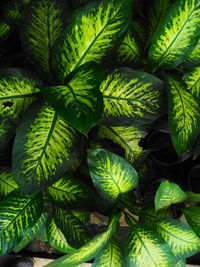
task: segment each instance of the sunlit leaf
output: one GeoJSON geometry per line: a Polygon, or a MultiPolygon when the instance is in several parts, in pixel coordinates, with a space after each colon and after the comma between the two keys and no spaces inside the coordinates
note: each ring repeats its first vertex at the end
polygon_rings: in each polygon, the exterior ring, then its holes
{"type": "Polygon", "coordinates": [[[15,181],[14,178],[14,176],[11,170],[9,169],[2,169],[1,167],[0,172],[0,197],[2,198],[6,196],[12,191],[18,188],[18,186],[15,181]]]}
{"type": "Polygon", "coordinates": [[[199,39],[196,45],[192,51],[189,55],[184,61],[183,63],[184,67],[188,67],[188,68],[200,66],[200,39],[199,39]]]}
{"type": "Polygon", "coordinates": [[[190,206],[192,207],[187,207],[182,210],[185,216],[188,223],[200,239],[200,207],[198,206],[190,206]]]}
{"type": "Polygon", "coordinates": [[[186,73],[183,78],[183,79],[187,86],[187,88],[193,96],[197,98],[199,101],[200,95],[200,67],[196,67],[187,72],[186,73]]]}

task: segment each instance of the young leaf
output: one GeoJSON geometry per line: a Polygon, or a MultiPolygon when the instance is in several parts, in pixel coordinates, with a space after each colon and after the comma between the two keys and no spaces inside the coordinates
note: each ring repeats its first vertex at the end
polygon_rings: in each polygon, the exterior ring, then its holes
{"type": "Polygon", "coordinates": [[[188,225],[182,224],[184,223],[177,221],[179,220],[162,218],[156,221],[157,231],[169,245],[173,253],[177,259],[180,259],[189,257],[193,255],[199,251],[200,249],[200,240],[197,236],[188,225]]]}
{"type": "Polygon", "coordinates": [[[184,67],[191,68],[200,66],[200,39],[199,39],[195,47],[191,53],[189,55],[184,61],[183,63],[184,67]]]}
{"type": "Polygon", "coordinates": [[[123,148],[125,149],[125,158],[128,162],[132,163],[144,154],[145,151],[143,149],[139,144],[140,140],[146,136],[146,132],[145,129],[133,127],[134,126],[127,127],[121,126],[123,127],[112,127],[100,126],[99,131],[98,133],[100,137],[110,139],[114,142],[118,144],[123,148]]]}
{"type": "Polygon", "coordinates": [[[160,109],[160,105],[163,83],[161,80],[154,76],[145,72],[136,71],[129,68],[119,68],[112,73],[108,75],[106,79],[101,83],[100,89],[103,95],[104,103],[104,117],[102,123],[111,126],[125,126],[139,125],[149,123],[157,119],[161,114],[160,109]]]}
{"type": "Polygon", "coordinates": [[[106,231],[103,233],[95,237],[86,244],[76,251],[72,253],[62,257],[55,261],[47,265],[47,267],[58,267],[56,266],[63,267],[75,267],[79,264],[86,262],[96,257],[108,244],[116,228],[116,226],[121,216],[121,214],[120,214],[113,217],[106,231]]]}
{"type": "Polygon", "coordinates": [[[187,200],[187,195],[178,185],[174,183],[170,183],[169,181],[165,180],[163,180],[158,189],[155,196],[155,210],[157,211],[164,208],[164,209],[168,208],[171,204],[174,204],[183,202],[187,200]]]}
{"type": "Polygon", "coordinates": [[[200,207],[196,206],[190,206],[192,207],[187,207],[182,210],[185,216],[188,223],[193,230],[197,235],[200,239],[200,207]]]}
{"type": "Polygon", "coordinates": [[[15,129],[16,129],[16,125],[13,121],[8,118],[5,117],[1,118],[0,116],[0,151],[2,151],[7,144],[10,140],[10,139],[14,133],[15,129]]]}
{"type": "Polygon", "coordinates": [[[46,103],[40,102],[33,106],[24,118],[18,129],[14,142],[12,155],[13,159],[13,170],[15,177],[15,179],[25,193],[30,193],[38,191],[51,185],[63,175],[79,154],[80,148],[81,136],[70,126],[46,103]]]}
{"type": "Polygon", "coordinates": [[[60,229],[57,226],[53,217],[50,217],[47,222],[46,228],[48,241],[50,244],[52,246],[60,251],[64,253],[70,253],[76,250],[77,249],[72,248],[68,243],[64,235],[60,229]]]}
{"type": "Polygon", "coordinates": [[[18,188],[18,186],[15,181],[14,178],[12,171],[9,169],[0,169],[0,197],[2,198],[8,195],[9,193],[18,188]]]}
{"type": "Polygon", "coordinates": [[[177,77],[170,75],[165,75],[166,79],[168,91],[169,122],[171,133],[172,142],[175,149],[178,155],[184,154],[191,149],[200,131],[200,109],[199,105],[197,101],[193,96],[186,88],[184,84],[177,77]]]}
{"type": "Polygon", "coordinates": [[[65,83],[66,76],[73,71],[86,62],[93,61],[97,63],[101,62],[103,58],[110,54],[113,49],[118,46],[123,39],[129,26],[131,17],[130,0],[120,1],[122,0],[106,0],[104,1],[99,1],[88,4],[75,15],[71,23],[67,28],[62,35],[56,42],[53,48],[52,55],[52,66],[57,76],[58,80],[61,84],[65,83]]]}
{"type": "Polygon", "coordinates": [[[55,86],[40,88],[43,94],[51,105],[58,113],[61,116],[71,125],[76,129],[86,135],[90,129],[97,124],[101,117],[103,113],[103,100],[99,87],[103,77],[103,71],[95,64],[90,63],[86,63],[79,68],[72,78],[66,85],[60,86],[55,86]]]}
{"type": "Polygon", "coordinates": [[[0,202],[0,257],[10,252],[21,240],[24,236],[25,233],[28,228],[33,227],[39,218],[42,212],[43,206],[42,194],[38,193],[33,195],[24,195],[17,189],[12,192],[5,198],[0,202]]]}
{"type": "Polygon", "coordinates": [[[120,243],[120,241],[114,236],[113,236],[108,244],[98,255],[95,259],[92,265],[92,267],[121,267],[125,266],[124,263],[124,259],[122,249],[120,243]]]}
{"type": "Polygon", "coordinates": [[[200,24],[200,5],[199,0],[182,0],[180,1],[176,1],[167,14],[162,24],[156,33],[154,37],[151,45],[149,51],[149,57],[153,64],[154,72],[157,68],[161,67],[169,69],[174,68],[182,62],[188,56],[195,46],[196,40],[199,36],[200,24]]]}
{"type": "Polygon", "coordinates": [[[138,177],[137,173],[133,167],[125,160],[121,157],[115,154],[103,149],[92,149],[88,151],[88,164],[91,177],[94,184],[100,195],[111,203],[115,202],[119,195],[119,194],[128,192],[137,186],[138,182],[138,177]]]}
{"type": "Polygon", "coordinates": [[[159,266],[166,267],[170,266],[174,266],[175,259],[167,243],[151,228],[147,226],[141,224],[137,224],[132,226],[132,227],[129,231],[126,241],[125,250],[126,258],[128,266],[155,266],[155,267],[159,266]]]}
{"type": "Polygon", "coordinates": [[[11,31],[11,28],[9,24],[5,22],[0,22],[0,43],[4,42],[8,37],[11,31]]]}
{"type": "Polygon", "coordinates": [[[197,67],[192,69],[184,75],[183,79],[187,86],[188,91],[189,90],[192,95],[198,99],[200,98],[200,67],[197,67]]]}

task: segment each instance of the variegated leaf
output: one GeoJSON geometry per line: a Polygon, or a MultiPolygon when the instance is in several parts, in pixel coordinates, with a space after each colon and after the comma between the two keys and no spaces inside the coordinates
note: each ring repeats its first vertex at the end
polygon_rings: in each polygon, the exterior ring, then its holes
{"type": "Polygon", "coordinates": [[[169,69],[174,68],[178,65],[183,62],[194,48],[196,43],[196,39],[198,38],[200,29],[200,5],[199,0],[179,0],[181,1],[176,1],[167,14],[162,24],[157,31],[153,39],[149,52],[149,57],[153,64],[153,71],[160,67],[169,69]]]}
{"type": "Polygon", "coordinates": [[[191,68],[200,66],[200,39],[199,39],[196,45],[192,51],[189,55],[184,61],[183,63],[184,67],[191,68]]]}
{"type": "Polygon", "coordinates": [[[169,182],[170,181],[164,180],[163,180],[156,192],[155,199],[155,210],[157,211],[164,208],[164,209],[168,208],[171,204],[174,204],[183,202],[187,200],[187,195],[177,184],[169,182]]]}
{"type": "Polygon", "coordinates": [[[94,185],[101,196],[106,199],[111,203],[115,202],[119,195],[126,192],[130,191],[137,186],[138,182],[138,175],[134,168],[123,158],[115,154],[103,149],[89,149],[88,152],[88,164],[91,177],[94,185]]]}
{"type": "Polygon", "coordinates": [[[108,75],[106,79],[101,83],[100,89],[103,95],[104,103],[104,117],[102,123],[110,126],[134,125],[139,125],[149,123],[161,116],[160,107],[161,96],[162,94],[163,83],[161,80],[154,76],[145,72],[136,71],[129,68],[119,68],[112,73],[108,75]]]}
{"type": "Polygon", "coordinates": [[[180,259],[189,257],[195,254],[199,251],[200,251],[200,240],[197,236],[189,226],[183,223],[178,221],[179,220],[162,218],[156,221],[157,231],[169,245],[173,253],[177,259],[180,259]]]}
{"type": "Polygon", "coordinates": [[[103,77],[103,71],[94,63],[86,63],[80,67],[67,84],[62,86],[55,86],[40,88],[43,94],[51,105],[58,113],[61,116],[71,125],[76,129],[86,135],[90,129],[98,123],[101,118],[103,114],[103,100],[101,92],[99,91],[99,87],[103,77]]]}
{"type": "Polygon", "coordinates": [[[58,250],[64,253],[70,253],[76,250],[77,249],[72,248],[68,243],[65,236],[64,235],[60,229],[56,224],[54,219],[52,218],[54,217],[50,217],[47,222],[47,224],[46,228],[48,241],[50,244],[52,246],[58,250]]]}
{"type": "Polygon", "coordinates": [[[39,218],[42,212],[43,207],[43,203],[42,194],[38,193],[33,195],[24,195],[17,189],[10,193],[7,197],[0,201],[0,257],[10,252],[21,240],[24,236],[25,233],[28,228],[33,227],[39,218]]]}
{"type": "Polygon", "coordinates": [[[108,244],[98,255],[95,259],[92,265],[92,267],[121,267],[125,266],[123,253],[122,250],[120,242],[115,236],[113,236],[108,244]]]}
{"type": "Polygon", "coordinates": [[[110,240],[113,234],[116,229],[116,226],[118,222],[121,215],[117,215],[112,218],[110,223],[106,231],[103,233],[95,237],[86,244],[76,251],[72,253],[62,257],[55,261],[45,266],[50,267],[58,267],[56,266],[63,267],[75,267],[79,264],[86,262],[96,257],[100,252],[102,250],[106,247],[110,240]]]}
{"type": "Polygon", "coordinates": [[[0,151],[2,151],[6,145],[7,145],[15,131],[17,126],[16,125],[13,121],[8,118],[0,116],[0,151]]]}
{"type": "Polygon", "coordinates": [[[186,267],[186,259],[181,259],[177,261],[176,260],[175,267],[186,267]]]}
{"type": "Polygon", "coordinates": [[[132,24],[131,24],[134,30],[137,34],[139,37],[142,44],[144,44],[146,41],[147,37],[146,34],[147,36],[146,31],[146,27],[144,19],[140,17],[133,17],[132,24]]]}
{"type": "Polygon", "coordinates": [[[125,158],[128,162],[132,163],[144,154],[145,152],[141,146],[139,146],[139,143],[141,139],[145,137],[147,132],[146,133],[145,129],[133,127],[134,126],[127,127],[121,126],[123,127],[112,127],[100,126],[99,131],[98,133],[100,137],[110,139],[114,142],[118,144],[123,148],[125,149],[125,158]]]}
{"type": "Polygon", "coordinates": [[[126,241],[125,250],[127,266],[149,266],[154,267],[161,266],[163,267],[174,266],[175,259],[167,243],[151,228],[147,226],[141,224],[133,225],[129,231],[126,241]]]}
{"type": "Polygon", "coordinates": [[[168,100],[169,122],[171,133],[171,137],[173,145],[178,155],[184,154],[191,149],[197,137],[200,132],[200,107],[196,99],[186,88],[185,84],[175,76],[169,75],[165,75],[166,79],[168,91],[168,100]]]}
{"type": "Polygon", "coordinates": [[[183,78],[183,79],[187,86],[187,88],[193,96],[197,98],[199,101],[200,95],[200,67],[196,67],[187,72],[186,73],[183,78]]]}
{"type": "Polygon", "coordinates": [[[9,169],[0,169],[0,197],[2,198],[6,196],[12,191],[18,188],[19,187],[16,183],[14,179],[14,176],[11,170],[9,169]]]}
{"type": "Polygon", "coordinates": [[[11,31],[11,26],[7,23],[3,21],[4,22],[0,22],[0,43],[5,41],[8,37],[11,31]]]}
{"type": "Polygon", "coordinates": [[[35,105],[33,105],[28,114],[27,113],[19,127],[14,142],[12,155],[13,161],[13,170],[15,179],[25,193],[30,193],[38,191],[51,185],[63,175],[79,154],[80,148],[81,136],[70,126],[46,103],[39,102],[35,105]]]}
{"type": "Polygon", "coordinates": [[[187,191],[186,193],[188,197],[188,201],[195,202],[200,202],[200,194],[196,194],[190,191],[187,191]]]}
{"type": "Polygon", "coordinates": [[[86,62],[93,61],[97,63],[101,62],[116,46],[118,46],[123,39],[129,26],[131,17],[130,11],[130,0],[120,1],[122,0],[106,0],[104,1],[98,1],[88,4],[75,15],[71,23],[64,32],[55,44],[53,48],[52,57],[52,67],[57,76],[58,80],[61,84],[65,83],[66,76],[73,71],[86,62]]]}
{"type": "Polygon", "coordinates": [[[193,230],[200,239],[200,207],[198,206],[189,206],[191,207],[187,207],[182,210],[185,216],[188,223],[193,230]]]}

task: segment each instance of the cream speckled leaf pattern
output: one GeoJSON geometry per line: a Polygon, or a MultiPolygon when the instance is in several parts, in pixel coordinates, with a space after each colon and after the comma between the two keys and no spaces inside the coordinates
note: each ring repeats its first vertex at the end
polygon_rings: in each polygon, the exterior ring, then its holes
{"type": "Polygon", "coordinates": [[[172,142],[175,149],[178,155],[184,154],[191,149],[200,131],[200,108],[198,103],[196,99],[186,88],[185,84],[174,75],[165,75],[168,92],[168,102],[169,122],[171,133],[172,142]]]}
{"type": "Polygon", "coordinates": [[[115,236],[113,236],[108,244],[100,253],[95,259],[92,265],[92,267],[123,267],[125,266],[124,262],[124,258],[120,242],[119,241],[115,236]]]}
{"type": "Polygon", "coordinates": [[[98,235],[92,239],[86,244],[76,251],[60,258],[57,260],[45,266],[50,267],[58,267],[56,266],[63,267],[75,267],[79,264],[86,262],[96,257],[100,252],[102,250],[106,247],[110,240],[113,234],[116,229],[116,226],[121,216],[122,215],[117,215],[112,218],[108,227],[104,233],[98,235]]]}
{"type": "Polygon", "coordinates": [[[140,139],[145,137],[147,133],[145,129],[133,127],[132,126],[128,127],[121,126],[117,127],[109,127],[103,126],[101,125],[98,133],[100,137],[105,138],[111,139],[114,142],[118,144],[123,148],[125,149],[125,158],[128,162],[132,163],[144,154],[145,152],[141,146],[139,146],[140,139]]]}
{"type": "Polygon", "coordinates": [[[184,61],[183,63],[184,67],[187,67],[188,68],[200,66],[200,39],[199,39],[195,47],[191,53],[189,55],[184,61]]]}
{"type": "Polygon", "coordinates": [[[161,113],[160,108],[160,103],[162,96],[163,81],[152,75],[145,72],[136,71],[129,68],[119,68],[112,73],[108,75],[106,79],[101,83],[100,89],[102,93],[104,101],[104,116],[101,123],[111,126],[121,126],[125,125],[129,126],[134,124],[135,125],[139,125],[149,123],[160,117],[161,113]]]}
{"type": "Polygon", "coordinates": [[[101,196],[105,199],[112,203],[116,201],[116,200],[120,194],[125,193],[131,190],[137,186],[138,182],[138,175],[134,168],[123,158],[119,156],[104,149],[92,149],[88,150],[88,163],[90,174],[94,185],[101,196]]]}
{"type": "Polygon", "coordinates": [[[59,83],[63,84],[67,75],[76,69],[81,65],[89,61],[93,61],[99,64],[105,56],[109,55],[112,50],[117,46],[118,46],[123,39],[129,26],[131,17],[130,8],[130,0],[124,0],[123,2],[120,0],[106,0],[104,1],[99,1],[92,3],[90,3],[74,16],[74,18],[62,35],[54,45],[52,55],[52,67],[57,75],[59,83]]]}
{"type": "Polygon", "coordinates": [[[5,22],[1,22],[0,25],[0,43],[6,40],[8,37],[11,31],[11,28],[9,24],[5,22]]]}
{"type": "Polygon", "coordinates": [[[75,250],[77,250],[71,247],[70,247],[64,235],[61,230],[60,230],[56,224],[54,219],[52,218],[54,217],[50,217],[47,222],[46,228],[48,241],[50,244],[50,245],[64,253],[70,253],[74,251],[75,250]]]}
{"type": "Polygon", "coordinates": [[[154,198],[155,204],[155,210],[157,211],[164,208],[164,209],[168,208],[171,204],[174,204],[183,202],[187,200],[187,195],[177,184],[169,182],[170,181],[164,180],[163,180],[158,189],[156,192],[155,199],[154,198]]]}
{"type": "Polygon", "coordinates": [[[188,55],[193,49],[196,43],[196,39],[198,38],[200,29],[200,4],[199,0],[181,0],[176,2],[169,11],[166,16],[164,21],[156,33],[154,37],[151,45],[149,51],[149,56],[154,66],[154,70],[160,67],[169,69],[174,68],[182,62],[188,55]]]}
{"type": "Polygon", "coordinates": [[[197,235],[200,239],[200,207],[198,206],[190,206],[192,207],[187,207],[182,210],[185,216],[188,223],[193,230],[197,235]]]}
{"type": "Polygon", "coordinates": [[[0,196],[1,198],[7,196],[9,193],[18,188],[18,186],[15,181],[14,178],[14,176],[11,170],[8,168],[2,169],[1,167],[0,172],[0,196]]]}
{"type": "Polygon", "coordinates": [[[8,118],[3,118],[5,117],[1,118],[0,116],[0,151],[2,151],[7,144],[14,133],[15,129],[16,129],[16,125],[13,121],[8,118]]]}
{"type": "Polygon", "coordinates": [[[22,190],[26,193],[36,192],[51,185],[64,174],[79,154],[80,148],[81,136],[56,113],[47,103],[39,102],[37,104],[32,106],[29,112],[24,118],[18,129],[14,142],[12,155],[13,159],[13,170],[15,177],[15,179],[19,184],[22,190]]]}
{"type": "Polygon", "coordinates": [[[187,225],[174,219],[170,219],[162,218],[164,219],[159,219],[156,221],[157,231],[169,245],[173,253],[177,259],[180,259],[189,257],[197,253],[200,249],[200,240],[190,227],[187,225]]]}
{"type": "Polygon", "coordinates": [[[200,97],[200,67],[196,67],[187,72],[186,73],[183,78],[183,79],[187,86],[187,88],[193,96],[197,98],[199,101],[200,97]]]}
{"type": "Polygon", "coordinates": [[[156,266],[169,267],[167,266],[173,267],[175,262],[174,256],[167,243],[151,228],[147,226],[141,224],[137,224],[132,226],[130,230],[126,239],[125,251],[127,263],[127,266],[149,266],[154,267],[152,266],[158,267],[156,266]]]}
{"type": "Polygon", "coordinates": [[[31,227],[36,223],[40,216],[42,212],[43,206],[42,194],[38,193],[34,195],[24,195],[17,189],[12,192],[5,198],[0,202],[0,211],[1,209],[0,218],[0,257],[8,253],[20,242],[24,235],[26,230],[31,227]]]}
{"type": "Polygon", "coordinates": [[[36,64],[36,67],[40,69],[47,77],[51,77],[50,59],[51,55],[51,49],[54,43],[60,36],[64,29],[63,6],[61,1],[57,0],[37,0],[31,2],[31,4],[26,12],[26,17],[22,24],[21,31],[21,37],[22,43],[26,52],[30,55],[30,59],[36,64]]]}

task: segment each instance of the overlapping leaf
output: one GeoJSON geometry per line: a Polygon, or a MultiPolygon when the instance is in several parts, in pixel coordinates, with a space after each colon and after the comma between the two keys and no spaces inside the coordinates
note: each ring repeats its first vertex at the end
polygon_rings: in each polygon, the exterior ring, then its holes
{"type": "Polygon", "coordinates": [[[187,88],[193,96],[197,98],[199,101],[200,95],[200,67],[196,67],[189,71],[184,75],[183,79],[187,86],[187,88]]]}
{"type": "Polygon", "coordinates": [[[154,70],[160,67],[169,68],[167,69],[174,68],[182,62],[194,48],[196,44],[196,40],[199,36],[200,24],[200,5],[199,0],[182,0],[176,2],[169,11],[162,24],[156,33],[151,44],[149,52],[149,56],[154,66],[154,70]]]}
{"type": "Polygon", "coordinates": [[[138,182],[138,177],[137,173],[133,167],[125,160],[119,156],[106,150],[102,149],[92,149],[88,151],[88,164],[91,177],[95,187],[103,198],[107,199],[111,203],[115,202],[119,195],[119,194],[128,192],[137,186],[138,182]]]}
{"type": "Polygon", "coordinates": [[[103,113],[103,100],[99,87],[103,77],[103,72],[96,64],[86,63],[80,67],[69,82],[65,85],[61,86],[57,86],[45,87],[41,89],[43,94],[47,99],[49,103],[53,106],[60,116],[61,116],[70,124],[76,129],[83,133],[83,134],[87,134],[90,129],[97,124],[101,117],[103,113]]]}
{"type": "Polygon", "coordinates": [[[8,37],[11,31],[11,28],[9,24],[5,22],[1,22],[0,25],[0,43],[6,40],[8,37]]]}
{"type": "Polygon", "coordinates": [[[144,19],[140,17],[133,17],[132,24],[133,29],[134,29],[139,37],[142,44],[144,44],[146,41],[147,37],[146,34],[147,36],[146,31],[146,27],[144,19]]]}
{"type": "Polygon", "coordinates": [[[196,194],[191,191],[187,191],[186,193],[188,197],[188,201],[196,202],[200,202],[200,194],[196,194]]]}
{"type": "Polygon", "coordinates": [[[0,211],[1,209],[0,218],[0,257],[8,253],[20,242],[24,235],[27,229],[31,227],[36,223],[40,216],[42,212],[43,206],[42,194],[38,193],[34,195],[24,195],[17,189],[9,194],[6,198],[0,201],[0,211]]]}
{"type": "Polygon", "coordinates": [[[102,123],[113,126],[132,125],[137,125],[149,123],[156,119],[161,115],[160,104],[162,97],[162,93],[163,83],[161,80],[154,76],[145,72],[136,71],[129,68],[119,68],[112,73],[108,75],[106,79],[101,83],[100,89],[103,95],[104,101],[104,117],[102,123]]]}
{"type": "Polygon", "coordinates": [[[118,46],[123,39],[130,23],[131,14],[130,13],[130,0],[120,1],[122,0],[106,0],[104,1],[98,1],[87,5],[79,12],[75,15],[71,23],[64,32],[55,44],[52,53],[52,67],[57,75],[59,83],[63,84],[67,75],[76,69],[81,65],[87,62],[92,61],[99,63],[106,56],[117,46],[118,46]]]}
{"type": "Polygon", "coordinates": [[[184,61],[183,63],[184,67],[188,67],[188,68],[200,66],[200,39],[199,39],[194,49],[193,50],[189,55],[184,61]]]}
{"type": "Polygon", "coordinates": [[[4,10],[3,15],[4,18],[9,24],[20,25],[20,24],[22,20],[22,14],[20,9],[21,7],[21,3],[17,1],[11,1],[13,2],[9,2],[6,6],[4,10]]]}
{"type": "Polygon", "coordinates": [[[15,179],[25,193],[35,192],[45,188],[51,185],[63,175],[79,154],[80,148],[81,136],[70,126],[46,103],[38,102],[36,105],[32,106],[31,110],[27,113],[19,127],[17,133],[14,143],[12,156],[13,158],[13,170],[15,177],[15,179]]]}
{"type": "Polygon", "coordinates": [[[118,144],[123,148],[125,149],[125,156],[126,160],[132,163],[144,154],[145,151],[143,149],[139,144],[140,140],[145,137],[146,133],[145,129],[133,127],[134,126],[127,127],[121,126],[123,127],[112,127],[100,126],[99,131],[99,133],[98,131],[100,137],[110,139],[114,142],[118,144]]]}
{"type": "Polygon", "coordinates": [[[200,239],[200,207],[198,206],[193,206],[189,207],[185,207],[187,208],[183,209],[183,212],[189,225],[190,225],[193,230],[197,235],[200,239]]]}
{"type": "Polygon", "coordinates": [[[18,186],[15,181],[14,178],[12,171],[9,169],[0,169],[0,197],[2,198],[6,196],[12,191],[18,188],[18,186]]]}
{"type": "Polygon", "coordinates": [[[176,260],[175,267],[186,267],[186,259],[181,259],[177,261],[176,260]]]}
{"type": "Polygon", "coordinates": [[[14,133],[15,129],[16,129],[16,125],[13,121],[8,118],[0,117],[0,151],[2,151],[7,144],[14,133]]]}
{"type": "Polygon", "coordinates": [[[171,131],[171,136],[173,145],[178,155],[185,153],[191,149],[200,131],[200,108],[198,103],[195,97],[187,90],[185,86],[177,77],[170,75],[165,75],[168,89],[169,123],[171,131]]]}
{"type": "Polygon", "coordinates": [[[116,229],[116,226],[118,222],[121,215],[117,215],[112,218],[110,223],[106,231],[103,233],[95,237],[86,244],[76,251],[72,253],[62,257],[55,261],[45,266],[50,267],[58,267],[56,266],[65,267],[75,267],[80,264],[88,261],[96,257],[100,252],[102,250],[106,247],[109,242],[111,237],[112,237],[113,233],[116,229]]]}
{"type": "Polygon", "coordinates": [[[126,241],[125,254],[126,252],[126,258],[128,266],[161,266],[163,267],[174,266],[175,260],[171,250],[166,242],[151,228],[147,226],[141,224],[133,225],[128,234],[126,241]]]}

